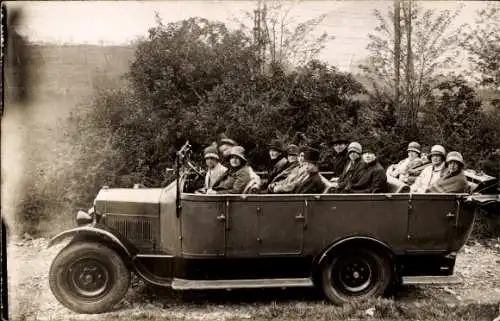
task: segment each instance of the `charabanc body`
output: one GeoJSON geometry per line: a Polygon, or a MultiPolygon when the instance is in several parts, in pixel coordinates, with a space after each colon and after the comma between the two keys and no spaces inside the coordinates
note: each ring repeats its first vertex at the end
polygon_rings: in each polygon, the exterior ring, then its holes
{"type": "Polygon", "coordinates": [[[257,194],[207,195],[194,193],[193,177],[201,175],[178,171],[177,179],[165,188],[101,188],[89,213],[79,212],[77,219],[79,227],[61,233],[52,240],[51,245],[69,237],[73,239],[55,258],[50,270],[50,287],[57,299],[68,308],[81,313],[98,313],[107,311],[126,294],[132,271],[149,283],[178,290],[280,287],[318,287],[331,302],[338,303],[380,295],[392,284],[453,282],[456,255],[471,233],[478,202],[495,202],[499,195],[441,194],[411,194],[396,186],[387,194],[257,194]]]}

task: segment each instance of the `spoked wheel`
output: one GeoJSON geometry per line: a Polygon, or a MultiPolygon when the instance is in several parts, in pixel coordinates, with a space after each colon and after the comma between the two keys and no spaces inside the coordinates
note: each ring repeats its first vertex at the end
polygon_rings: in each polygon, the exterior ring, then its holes
{"type": "Polygon", "coordinates": [[[374,251],[359,249],[349,251],[343,251],[336,254],[322,266],[321,281],[321,285],[324,293],[328,299],[334,303],[341,304],[355,300],[363,300],[372,297],[382,295],[388,286],[391,279],[391,268],[388,259],[374,251]]]}
{"type": "Polygon", "coordinates": [[[127,291],[130,283],[130,273],[122,259],[115,251],[99,243],[77,243],[64,248],[57,256],[51,266],[49,277],[51,291],[60,303],[75,312],[88,314],[101,313],[108,311],[123,298],[127,291]]]}

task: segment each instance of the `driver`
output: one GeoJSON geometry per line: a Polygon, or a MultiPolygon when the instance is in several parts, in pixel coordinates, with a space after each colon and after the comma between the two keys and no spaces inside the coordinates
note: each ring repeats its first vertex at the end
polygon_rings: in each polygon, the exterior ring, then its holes
{"type": "Polygon", "coordinates": [[[213,146],[210,146],[204,149],[204,156],[207,167],[207,172],[205,177],[205,181],[204,188],[206,190],[211,189],[218,180],[226,173],[227,169],[225,166],[220,163],[219,154],[218,156],[217,148],[213,146]]]}
{"type": "Polygon", "coordinates": [[[244,154],[246,150],[241,146],[236,146],[231,148],[229,155],[230,168],[225,173],[214,185],[212,189],[207,190],[207,194],[242,194],[248,184],[251,180],[251,172],[246,158],[244,154]]]}

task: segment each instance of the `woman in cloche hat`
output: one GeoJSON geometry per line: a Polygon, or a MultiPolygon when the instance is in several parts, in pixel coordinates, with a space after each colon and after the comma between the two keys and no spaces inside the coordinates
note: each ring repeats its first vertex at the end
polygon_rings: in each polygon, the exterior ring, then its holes
{"type": "Polygon", "coordinates": [[[425,168],[416,179],[413,185],[411,185],[411,193],[425,193],[425,191],[441,177],[444,175],[445,168],[446,152],[444,147],[440,145],[434,145],[431,149],[430,155],[431,161],[431,165],[425,168]]]}
{"type": "Polygon", "coordinates": [[[215,183],[213,188],[207,191],[208,194],[242,194],[246,186],[251,180],[251,174],[245,154],[245,149],[241,146],[233,146],[229,153],[229,159],[230,167],[222,177],[215,183]]]}
{"type": "Polygon", "coordinates": [[[446,170],[444,176],[441,177],[426,190],[426,192],[431,193],[465,193],[468,189],[467,182],[464,173],[464,162],[463,157],[460,153],[456,151],[452,151],[447,154],[446,161],[446,170]]]}

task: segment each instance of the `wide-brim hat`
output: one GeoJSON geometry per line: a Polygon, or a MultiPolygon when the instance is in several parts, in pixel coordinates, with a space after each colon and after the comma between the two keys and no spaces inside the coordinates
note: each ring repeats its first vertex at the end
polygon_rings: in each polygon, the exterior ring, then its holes
{"type": "Polygon", "coordinates": [[[318,161],[320,158],[320,150],[316,148],[309,146],[305,146],[305,145],[298,148],[299,154],[302,153],[304,153],[306,159],[310,161],[318,161]]]}
{"type": "Polygon", "coordinates": [[[298,156],[299,152],[299,149],[297,145],[291,144],[287,146],[287,150],[286,151],[287,155],[298,156]]]}
{"type": "Polygon", "coordinates": [[[362,145],[357,142],[353,142],[349,144],[348,149],[348,153],[353,152],[355,152],[361,155],[362,153],[362,145]]]}
{"type": "Polygon", "coordinates": [[[225,144],[233,146],[237,146],[239,144],[236,141],[228,137],[224,134],[221,134],[220,137],[220,141],[219,139],[220,145],[221,145],[225,144]]]}
{"type": "Polygon", "coordinates": [[[284,152],[285,150],[285,149],[282,144],[282,143],[276,140],[272,141],[268,144],[268,149],[271,150],[275,150],[279,152],[284,152]]]}
{"type": "Polygon", "coordinates": [[[444,157],[442,158],[446,158],[446,151],[444,147],[440,145],[434,145],[431,149],[429,156],[438,155],[444,157]]]}
{"type": "Polygon", "coordinates": [[[213,146],[212,145],[206,148],[205,147],[204,154],[204,159],[211,158],[219,160],[219,156],[217,150],[218,149],[213,146]]]}
{"type": "Polygon", "coordinates": [[[415,142],[411,142],[408,146],[407,151],[413,151],[419,154],[421,154],[421,145],[419,143],[415,142]]]}
{"type": "Polygon", "coordinates": [[[455,151],[451,151],[453,152],[449,152],[446,157],[446,163],[448,163],[452,161],[455,161],[459,163],[463,166],[464,165],[464,161],[463,157],[460,152],[455,151]]]}
{"type": "Polygon", "coordinates": [[[231,148],[229,155],[229,157],[234,156],[236,156],[242,159],[243,161],[247,162],[247,160],[245,156],[245,149],[241,146],[235,146],[231,148]]]}

